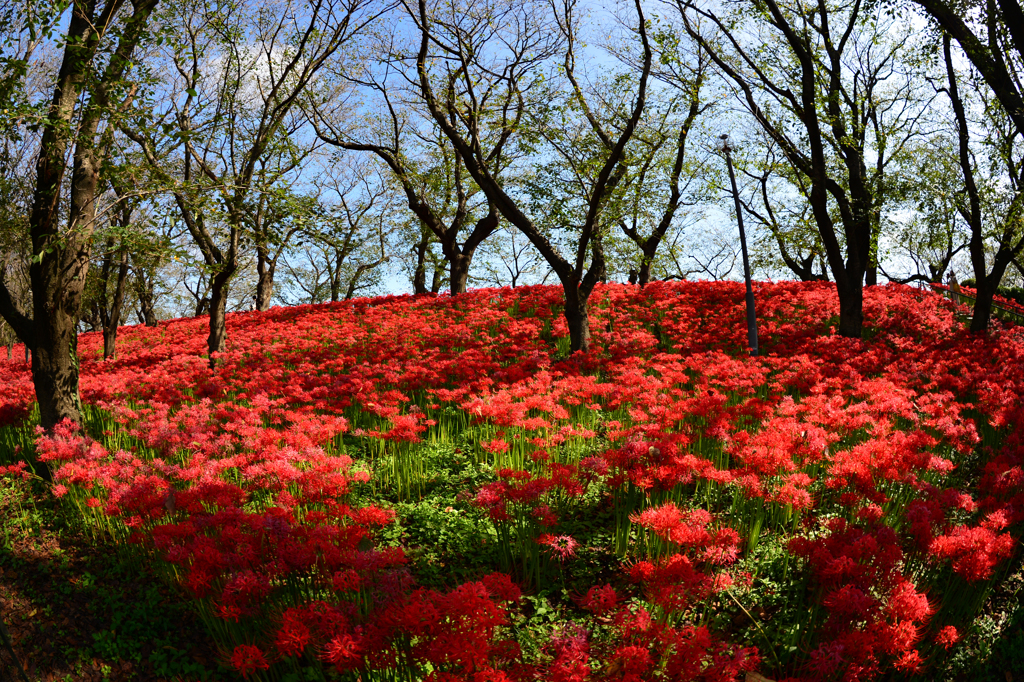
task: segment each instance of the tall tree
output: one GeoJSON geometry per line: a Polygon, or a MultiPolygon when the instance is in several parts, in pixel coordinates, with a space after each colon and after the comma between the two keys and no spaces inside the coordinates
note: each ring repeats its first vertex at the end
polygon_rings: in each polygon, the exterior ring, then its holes
{"type": "MultiPolygon", "coordinates": [[[[718,100],[709,92],[710,58],[699,46],[685,40],[685,33],[676,26],[656,25],[651,31],[653,55],[651,78],[664,85],[648,105],[629,149],[629,169],[620,183],[621,214],[618,221],[622,233],[633,247],[634,255],[629,259],[631,278],[642,287],[650,281],[658,261],[659,250],[670,231],[683,229],[684,223],[699,220],[703,213],[695,208],[706,202],[713,184],[708,180],[715,175],[709,163],[711,156],[702,146],[693,142],[706,132],[698,127],[718,100]]],[[[638,73],[644,68],[628,41],[623,46],[620,41],[609,46],[619,59],[638,73]]],[[[620,88],[623,81],[620,75],[616,75],[620,88]]]]}
{"type": "MultiPolygon", "coordinates": [[[[274,191],[287,174],[296,170],[294,159],[282,165],[264,164],[267,159],[295,141],[303,122],[296,104],[327,62],[341,55],[341,49],[389,7],[374,0],[315,0],[309,4],[294,0],[255,9],[229,1],[193,3],[186,0],[175,13],[176,26],[182,26],[170,42],[170,61],[175,73],[163,117],[171,120],[178,130],[170,150],[180,152],[182,173],[172,192],[184,223],[202,255],[210,277],[208,348],[211,368],[226,347],[225,318],[229,284],[238,270],[242,237],[252,235],[249,209],[260,202],[253,196],[274,191]]],[[[163,168],[167,151],[152,129],[125,129],[126,134],[139,144],[155,170],[163,168]]]]}
{"type": "MultiPolygon", "coordinates": [[[[400,92],[394,70],[384,69],[383,75],[361,74],[356,82],[375,96],[382,106],[381,120],[359,128],[357,132],[347,132],[346,112],[312,103],[319,137],[326,142],[342,149],[373,154],[386,164],[405,194],[407,204],[423,228],[413,247],[419,264],[414,282],[417,294],[425,292],[425,267],[429,245],[436,240],[449,267],[449,285],[452,296],[466,292],[473,257],[477,249],[498,227],[499,215],[494,206],[479,189],[467,171],[461,154],[434,124],[428,112],[426,130],[417,127],[420,117],[415,107],[396,102],[394,91],[400,92]]],[[[487,158],[507,164],[511,161],[507,148],[510,137],[498,129],[481,136],[480,142],[487,158]]],[[[493,174],[500,176],[502,169],[494,165],[493,174]]],[[[393,51],[390,47],[380,51],[387,54],[393,51]]],[[[510,126],[515,127],[519,121],[511,121],[510,126]]]]}
{"type": "MultiPolygon", "coordinates": [[[[970,229],[962,211],[964,207],[964,182],[957,153],[958,143],[956,136],[941,130],[908,149],[907,159],[901,164],[903,178],[895,190],[900,199],[900,208],[890,230],[891,255],[895,255],[899,268],[910,261],[914,270],[900,272],[892,266],[882,273],[891,281],[902,283],[915,282],[942,283],[953,264],[954,258],[968,247],[970,229]]],[[[948,113],[940,110],[940,115],[948,113]]]]}
{"type": "Polygon", "coordinates": [[[415,59],[421,98],[439,128],[444,132],[462,159],[469,174],[501,215],[530,240],[558,276],[565,296],[564,315],[568,324],[572,350],[588,350],[590,343],[588,300],[596,284],[606,276],[601,230],[606,227],[603,211],[622,173],[625,148],[633,136],[645,105],[652,55],[641,1],[635,3],[643,64],[631,105],[626,105],[617,126],[605,125],[591,108],[576,76],[578,27],[575,2],[553,3],[547,7],[532,3],[485,4],[434,6],[428,11],[426,0],[420,0],[417,6],[405,4],[420,33],[420,46],[415,59]],[[578,208],[579,223],[569,225],[545,226],[546,216],[531,217],[524,203],[500,181],[497,170],[503,167],[501,160],[491,157],[483,143],[486,130],[497,130],[499,137],[525,134],[518,124],[527,109],[527,92],[538,83],[539,69],[554,53],[559,47],[568,90],[576,97],[576,105],[605,149],[595,167],[586,200],[578,208]],[[566,258],[553,235],[559,231],[570,253],[566,258]],[[553,30],[562,37],[556,44],[549,38],[553,30]]]}
{"type": "Polygon", "coordinates": [[[284,259],[290,287],[305,294],[300,300],[310,303],[335,302],[352,298],[356,293],[374,287],[370,275],[390,260],[389,238],[396,229],[394,220],[396,192],[372,158],[342,158],[330,159],[314,181],[316,188],[314,218],[304,225],[300,239],[302,244],[284,259]]]}
{"type": "MultiPolygon", "coordinates": [[[[988,102],[982,102],[984,134],[990,166],[997,174],[986,177],[981,168],[984,162],[975,154],[965,101],[960,86],[949,33],[943,36],[943,54],[948,80],[947,90],[956,120],[958,159],[965,188],[965,201],[958,201],[958,209],[970,228],[969,252],[977,286],[977,291],[970,328],[974,332],[984,332],[988,327],[992,311],[993,297],[1008,266],[1020,256],[1024,246],[1024,133],[1017,130],[1015,121],[1003,109],[988,102]],[[986,257],[986,240],[995,248],[990,260],[986,257]],[[996,210],[985,216],[986,210],[994,205],[996,210]]],[[[973,89],[983,99],[984,89],[973,89]]]]}
{"type": "Polygon", "coordinates": [[[917,121],[924,109],[915,74],[905,60],[909,27],[886,18],[882,9],[859,0],[817,0],[809,4],[776,0],[749,0],[735,16],[723,17],[693,0],[675,0],[690,35],[708,51],[719,68],[736,85],[749,113],[780,148],[797,172],[805,176],[811,208],[836,285],[840,303],[839,334],[860,338],[863,322],[863,286],[866,275],[871,284],[877,263],[877,240],[886,194],[886,174],[894,157],[918,132],[917,121]]]}
{"type": "MultiPolygon", "coordinates": [[[[20,106],[24,75],[40,37],[60,26],[62,5],[53,5],[58,11],[44,17],[41,7],[32,2],[21,4],[25,12],[14,25],[21,26],[28,40],[16,43],[19,53],[4,55],[6,71],[0,83],[0,92],[17,119],[27,115],[42,130],[28,227],[32,248],[30,274],[33,302],[31,315],[18,309],[7,286],[0,281],[0,313],[32,350],[32,371],[42,426],[48,430],[63,419],[81,422],[77,349],[77,330],[96,214],[96,201],[108,149],[99,142],[132,100],[133,90],[128,80],[132,72],[133,54],[144,39],[158,0],[135,0],[130,6],[123,0],[90,1],[77,0],[71,4],[66,30],[61,34],[63,56],[47,110],[38,114],[20,106]]],[[[18,125],[13,121],[7,121],[6,131],[18,125]]]]}
{"type": "Polygon", "coordinates": [[[965,5],[947,0],[914,0],[947,34],[957,41],[966,56],[1001,104],[1018,135],[1024,136],[1024,49],[1024,7],[1016,0],[989,0],[965,5]]]}
{"type": "Polygon", "coordinates": [[[758,266],[770,271],[783,267],[803,281],[828,281],[827,268],[824,264],[825,251],[814,222],[808,197],[809,188],[804,175],[795,170],[771,139],[767,137],[740,147],[736,166],[746,180],[747,192],[740,200],[744,210],[761,229],[754,240],[756,248],[754,260],[758,266]],[[746,154],[747,147],[760,146],[762,154],[755,159],[746,154]]]}
{"type": "Polygon", "coordinates": [[[115,204],[108,209],[112,214],[100,258],[100,266],[96,272],[92,286],[88,288],[88,303],[85,315],[102,330],[104,342],[103,353],[104,360],[116,357],[116,340],[128,283],[129,267],[130,230],[137,202],[130,197],[125,187],[118,181],[112,180],[112,186],[115,197],[115,204]]]}

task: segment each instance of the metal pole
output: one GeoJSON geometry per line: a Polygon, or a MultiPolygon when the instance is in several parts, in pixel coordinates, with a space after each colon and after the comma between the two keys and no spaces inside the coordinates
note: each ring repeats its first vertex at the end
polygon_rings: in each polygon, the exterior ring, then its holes
{"type": "Polygon", "coordinates": [[[720,136],[722,141],[722,150],[725,154],[735,204],[735,208],[740,237],[746,292],[746,311],[748,334],[748,340],[751,356],[758,356],[758,335],[756,318],[755,303],[752,287],[748,253],[742,217],[742,213],[735,176],[731,159],[731,148],[728,143],[728,135],[724,134],[720,136]]]}

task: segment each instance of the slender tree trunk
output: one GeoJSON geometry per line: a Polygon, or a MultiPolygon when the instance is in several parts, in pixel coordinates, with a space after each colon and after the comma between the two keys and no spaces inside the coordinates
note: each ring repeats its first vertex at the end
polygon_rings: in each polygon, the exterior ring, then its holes
{"type": "Polygon", "coordinates": [[[412,281],[414,294],[420,294],[427,293],[426,282],[426,254],[429,244],[429,239],[425,234],[422,240],[414,246],[414,251],[416,255],[416,264],[412,281]]]}
{"type": "Polygon", "coordinates": [[[236,268],[226,266],[214,276],[211,283],[209,315],[210,319],[209,326],[208,347],[210,367],[214,369],[218,363],[215,354],[223,353],[226,349],[226,305],[228,293],[228,284],[236,268]]]}
{"type": "Polygon", "coordinates": [[[273,283],[276,264],[270,257],[264,248],[258,246],[257,251],[257,273],[258,277],[256,287],[256,295],[255,308],[259,311],[265,311],[269,310],[273,289],[273,283]]]}
{"type": "Polygon", "coordinates": [[[116,358],[116,342],[118,329],[120,322],[128,272],[128,258],[127,249],[122,247],[117,280],[109,315],[104,328],[104,360],[116,358]]]}
{"type": "Polygon", "coordinates": [[[440,292],[443,282],[443,267],[438,264],[434,264],[433,272],[430,291],[435,294],[440,292]]]}

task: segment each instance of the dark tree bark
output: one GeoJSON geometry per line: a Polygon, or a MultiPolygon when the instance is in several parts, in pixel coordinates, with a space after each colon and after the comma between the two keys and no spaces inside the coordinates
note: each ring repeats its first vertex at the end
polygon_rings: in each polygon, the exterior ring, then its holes
{"type": "Polygon", "coordinates": [[[99,74],[94,74],[95,58],[109,28],[115,25],[124,0],[110,0],[100,8],[95,2],[74,2],[66,36],[64,52],[42,136],[29,227],[34,257],[30,269],[33,309],[31,318],[18,312],[5,286],[0,281],[0,312],[31,350],[33,379],[43,428],[48,430],[64,419],[81,423],[76,330],[89,260],[100,172],[108,148],[97,143],[97,131],[116,109],[128,105],[109,102],[108,93],[121,80],[158,0],[137,0],[113,51],[99,74]],[[72,158],[67,225],[60,220],[61,197],[68,156],[72,158]],[[86,92],[89,96],[76,122],[76,104],[86,92]]]}
{"type": "Polygon", "coordinates": [[[270,258],[268,252],[264,249],[257,246],[257,278],[255,298],[255,309],[259,311],[269,311],[271,299],[273,294],[274,276],[277,262],[277,258],[270,258]]]}
{"type": "MultiPolygon", "coordinates": [[[[128,253],[124,244],[118,245],[113,237],[109,237],[106,243],[97,284],[97,294],[93,303],[93,325],[102,329],[104,341],[104,359],[113,359],[116,354],[116,341],[128,276],[128,253]],[[111,273],[116,269],[113,294],[109,292],[111,273]]],[[[131,208],[123,208],[122,221],[130,220],[131,208]]]]}
{"type": "Polygon", "coordinates": [[[128,258],[127,249],[121,248],[117,276],[109,317],[104,326],[104,359],[112,359],[116,357],[116,346],[117,334],[120,323],[128,273],[128,258]]]}
{"type": "Polygon", "coordinates": [[[427,254],[431,240],[429,232],[423,231],[421,234],[421,240],[413,246],[413,250],[416,257],[416,263],[414,268],[412,281],[414,294],[422,294],[427,293],[426,279],[427,259],[427,254]]]}

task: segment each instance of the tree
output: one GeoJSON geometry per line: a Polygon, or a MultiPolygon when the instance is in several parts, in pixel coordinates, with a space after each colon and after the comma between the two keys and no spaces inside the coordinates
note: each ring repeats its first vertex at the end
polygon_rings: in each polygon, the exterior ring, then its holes
{"type": "Polygon", "coordinates": [[[416,63],[421,98],[434,120],[451,142],[477,185],[502,216],[530,240],[558,276],[565,296],[564,314],[569,328],[572,351],[589,349],[590,340],[587,303],[594,286],[605,277],[605,261],[602,244],[603,210],[621,175],[624,150],[633,135],[644,108],[652,56],[643,9],[639,0],[635,4],[644,60],[632,106],[628,107],[611,135],[590,108],[575,76],[577,21],[572,0],[553,8],[550,20],[539,5],[515,2],[510,4],[436,7],[428,12],[426,0],[420,0],[417,6],[405,5],[419,30],[421,38],[416,63]],[[485,131],[497,129],[499,138],[523,133],[518,124],[527,109],[526,94],[539,83],[537,70],[560,46],[549,38],[553,29],[561,35],[563,66],[578,107],[605,149],[600,163],[595,165],[587,200],[576,207],[579,223],[558,226],[571,254],[567,259],[544,226],[528,214],[523,203],[504,187],[496,172],[504,167],[500,160],[489,156],[483,144],[485,131]]]}
{"type": "Polygon", "coordinates": [[[957,154],[958,141],[942,132],[931,136],[909,150],[906,161],[902,162],[904,179],[895,193],[902,198],[904,216],[889,229],[892,253],[905,262],[908,258],[913,265],[913,271],[906,274],[882,271],[891,282],[906,283],[917,281],[942,284],[956,256],[968,247],[969,229],[961,211],[964,185],[957,154]]]}
{"type": "MultiPolygon", "coordinates": [[[[711,64],[708,55],[697,45],[683,45],[677,27],[671,26],[652,31],[653,51],[652,78],[665,86],[639,123],[636,135],[627,153],[631,155],[628,171],[621,182],[622,214],[618,222],[622,232],[638,252],[630,278],[643,287],[650,281],[660,247],[673,226],[677,228],[682,208],[690,208],[708,199],[707,192],[712,183],[707,180],[714,175],[707,162],[709,156],[697,147],[698,156],[694,158],[692,139],[699,117],[705,116],[716,102],[708,96],[707,87],[711,64]]],[[[612,46],[619,59],[638,72],[644,67],[629,50],[612,46]]],[[[687,212],[684,217],[692,218],[694,214],[687,212]]]]}
{"type": "Polygon", "coordinates": [[[965,55],[997,98],[1018,135],[1024,136],[1024,87],[1021,76],[1024,65],[1024,9],[1017,0],[989,0],[965,5],[947,0],[914,0],[941,28],[945,34],[958,42],[965,55]]]}
{"type": "Polygon", "coordinates": [[[770,138],[758,141],[763,147],[763,154],[757,161],[742,158],[743,148],[737,166],[747,181],[749,196],[740,198],[743,209],[762,230],[755,240],[756,252],[755,261],[762,269],[773,270],[783,266],[803,281],[828,281],[827,270],[824,263],[825,251],[811,213],[806,176],[793,169],[775,143],[770,138]]]}
{"type": "Polygon", "coordinates": [[[32,371],[42,427],[49,429],[64,419],[81,422],[77,349],[77,326],[90,255],[91,238],[96,216],[96,201],[108,148],[100,138],[109,139],[110,131],[132,100],[132,57],[139,44],[148,37],[146,32],[158,0],[134,0],[129,13],[123,0],[101,2],[73,1],[66,31],[62,33],[63,58],[53,84],[52,97],[44,112],[38,112],[22,98],[24,76],[40,39],[60,23],[60,11],[45,16],[33,2],[20,6],[26,13],[14,22],[29,38],[16,44],[17,53],[4,54],[5,74],[0,84],[0,94],[9,105],[5,130],[14,130],[28,116],[41,133],[28,229],[32,250],[30,272],[33,306],[31,315],[18,309],[8,287],[0,281],[0,314],[32,350],[32,371]]]}
{"type": "Polygon", "coordinates": [[[513,288],[529,283],[545,283],[553,272],[546,265],[543,258],[521,232],[505,223],[495,234],[482,245],[480,258],[474,278],[488,286],[509,286],[513,288]]]}
{"type": "Polygon", "coordinates": [[[389,7],[370,0],[316,0],[308,5],[295,0],[246,12],[246,6],[225,2],[183,4],[173,20],[183,28],[171,38],[169,59],[177,79],[165,85],[169,92],[161,119],[170,119],[177,130],[169,146],[162,147],[154,129],[125,129],[125,134],[138,143],[154,169],[163,169],[168,153],[181,151],[181,179],[176,183],[165,169],[165,181],[173,187],[173,195],[184,224],[201,253],[210,277],[208,350],[212,368],[226,347],[225,315],[229,284],[239,268],[240,247],[244,235],[252,236],[251,207],[260,204],[259,194],[273,194],[296,167],[301,154],[293,154],[284,164],[267,163],[294,142],[303,124],[296,105],[306,89],[312,86],[323,66],[389,7]]]}
{"type": "MultiPolygon", "coordinates": [[[[419,116],[413,107],[395,101],[394,91],[400,91],[388,68],[381,77],[368,72],[354,81],[377,96],[383,111],[380,121],[371,120],[355,134],[345,131],[346,120],[343,113],[311,101],[319,137],[326,142],[342,149],[373,154],[386,164],[405,194],[407,204],[419,223],[418,238],[412,247],[418,259],[413,281],[415,293],[424,293],[426,269],[430,244],[436,240],[449,267],[449,285],[452,296],[466,292],[472,259],[479,245],[498,228],[499,216],[493,204],[480,191],[467,172],[462,156],[428,116],[426,131],[417,128],[419,116]]],[[[480,142],[487,158],[510,163],[507,147],[510,137],[492,129],[489,135],[481,136],[480,142]]],[[[493,166],[493,174],[498,177],[503,169],[493,166]]],[[[394,48],[380,50],[389,54],[394,48]]]]}
{"type": "MultiPolygon", "coordinates": [[[[1024,197],[1022,193],[1024,177],[1024,132],[1019,131],[1012,115],[990,102],[982,102],[983,122],[989,167],[996,172],[985,178],[981,167],[986,160],[977,157],[973,148],[965,101],[961,94],[949,33],[943,36],[943,53],[948,82],[947,92],[955,115],[958,144],[958,160],[965,188],[965,199],[957,203],[958,210],[970,227],[969,251],[976,282],[977,290],[970,330],[977,333],[987,330],[991,316],[993,298],[1007,267],[1019,257],[1024,247],[1024,197]],[[986,256],[986,238],[993,241],[995,250],[989,265],[986,256]],[[994,208],[986,217],[986,208],[994,208]]],[[[984,101],[985,90],[975,90],[984,101]]]]}
{"type": "Polygon", "coordinates": [[[94,277],[91,286],[87,286],[85,312],[83,319],[91,321],[92,326],[102,329],[104,342],[103,353],[104,360],[116,357],[116,338],[127,288],[129,265],[130,230],[136,201],[127,195],[125,187],[115,180],[111,182],[115,198],[113,213],[100,256],[100,266],[94,277]],[[109,290],[113,276],[113,291],[109,290]]]}
{"type": "Polygon", "coordinates": [[[303,228],[300,240],[303,244],[285,261],[290,286],[305,293],[303,301],[313,303],[351,299],[357,293],[373,286],[367,276],[390,260],[388,241],[395,228],[392,223],[396,193],[374,163],[356,162],[349,158],[333,159],[314,182],[317,189],[314,216],[303,228]]]}
{"type": "Polygon", "coordinates": [[[871,285],[877,261],[877,241],[883,207],[887,199],[886,172],[894,157],[918,132],[917,121],[924,109],[913,70],[903,60],[908,28],[886,18],[880,9],[865,5],[859,0],[837,3],[821,0],[808,4],[781,2],[777,0],[750,0],[734,17],[724,18],[690,0],[675,0],[690,35],[697,40],[736,87],[750,114],[780,148],[796,171],[805,177],[809,201],[840,300],[839,334],[860,338],[863,321],[863,286],[866,274],[871,285]],[[718,30],[717,38],[703,30],[709,25],[718,30]]]}

